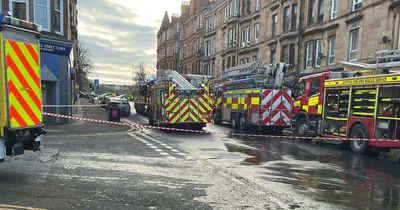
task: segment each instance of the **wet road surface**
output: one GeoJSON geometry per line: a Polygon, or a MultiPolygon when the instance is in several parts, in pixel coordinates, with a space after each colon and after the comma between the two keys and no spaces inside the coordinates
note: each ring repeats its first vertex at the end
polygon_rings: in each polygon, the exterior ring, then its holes
{"type": "MultiPolygon", "coordinates": [[[[137,129],[76,121],[69,125],[55,126],[47,126],[46,149],[39,153],[30,153],[9,159],[0,165],[0,206],[24,208],[20,206],[51,209],[292,209],[399,209],[399,189],[400,173],[399,164],[396,159],[387,157],[372,157],[353,155],[342,146],[322,143],[302,143],[289,140],[230,136],[229,132],[236,132],[227,125],[222,126],[208,125],[205,130],[219,134],[199,134],[153,130],[141,128],[137,129]]],[[[98,108],[84,108],[80,116],[104,120],[108,114],[98,108]]],[[[148,122],[144,117],[133,114],[125,121],[144,125],[148,122]]]]}
{"type": "MultiPolygon", "coordinates": [[[[354,155],[343,145],[323,143],[306,143],[289,140],[284,138],[280,139],[274,139],[247,137],[235,137],[227,135],[214,134],[195,136],[191,134],[175,132],[155,131],[145,131],[156,137],[177,145],[187,151],[198,159],[202,159],[227,169],[240,176],[279,195],[293,198],[292,203],[289,208],[308,208],[312,206],[319,208],[382,209],[400,209],[400,166],[397,159],[381,155],[377,157],[354,155]]],[[[208,125],[205,131],[232,132],[241,132],[230,129],[228,125],[219,126],[213,125],[208,125]]],[[[146,121],[142,116],[132,116],[130,120],[142,123],[146,121]]],[[[395,150],[391,155],[397,155],[395,150]]],[[[251,133],[263,133],[257,131],[251,133]]]]}

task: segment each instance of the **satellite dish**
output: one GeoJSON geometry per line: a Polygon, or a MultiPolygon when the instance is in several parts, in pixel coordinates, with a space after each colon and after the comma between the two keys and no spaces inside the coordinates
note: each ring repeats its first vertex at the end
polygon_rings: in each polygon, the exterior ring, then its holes
{"type": "Polygon", "coordinates": [[[386,44],[391,41],[389,37],[387,36],[383,36],[382,39],[382,43],[386,44]]]}

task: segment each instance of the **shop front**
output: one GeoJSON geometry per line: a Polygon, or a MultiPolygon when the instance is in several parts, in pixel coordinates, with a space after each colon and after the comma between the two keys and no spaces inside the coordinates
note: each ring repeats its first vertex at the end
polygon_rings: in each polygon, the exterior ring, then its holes
{"type": "MultiPolygon", "coordinates": [[[[40,40],[41,56],[42,89],[43,105],[71,105],[72,101],[72,94],[71,65],[69,60],[72,46],[72,43],[66,40],[62,40],[51,37],[42,36],[40,40]]],[[[44,112],[66,115],[71,115],[71,108],[65,107],[43,107],[44,112]]],[[[44,123],[55,123],[57,124],[68,123],[68,120],[59,118],[51,118],[44,116],[44,123]]]]}

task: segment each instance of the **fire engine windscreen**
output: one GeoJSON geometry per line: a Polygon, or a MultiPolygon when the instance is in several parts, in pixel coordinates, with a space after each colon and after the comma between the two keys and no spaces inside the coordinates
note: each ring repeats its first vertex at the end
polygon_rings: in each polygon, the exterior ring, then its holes
{"type": "Polygon", "coordinates": [[[287,70],[287,64],[280,63],[275,65],[273,64],[263,64],[257,62],[253,63],[246,64],[231,68],[223,72],[220,79],[225,81],[224,84],[227,90],[244,89],[261,88],[265,88],[276,89],[280,88],[282,83],[284,74],[287,70]]]}

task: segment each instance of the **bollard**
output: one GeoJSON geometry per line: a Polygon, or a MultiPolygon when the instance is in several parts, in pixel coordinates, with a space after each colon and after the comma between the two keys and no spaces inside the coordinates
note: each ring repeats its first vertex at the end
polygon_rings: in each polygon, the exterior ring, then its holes
{"type": "Polygon", "coordinates": [[[121,115],[120,106],[118,102],[115,102],[111,101],[110,103],[109,101],[108,107],[109,105],[108,114],[108,121],[115,122],[120,122],[120,117],[121,119],[120,113],[121,115]]]}

